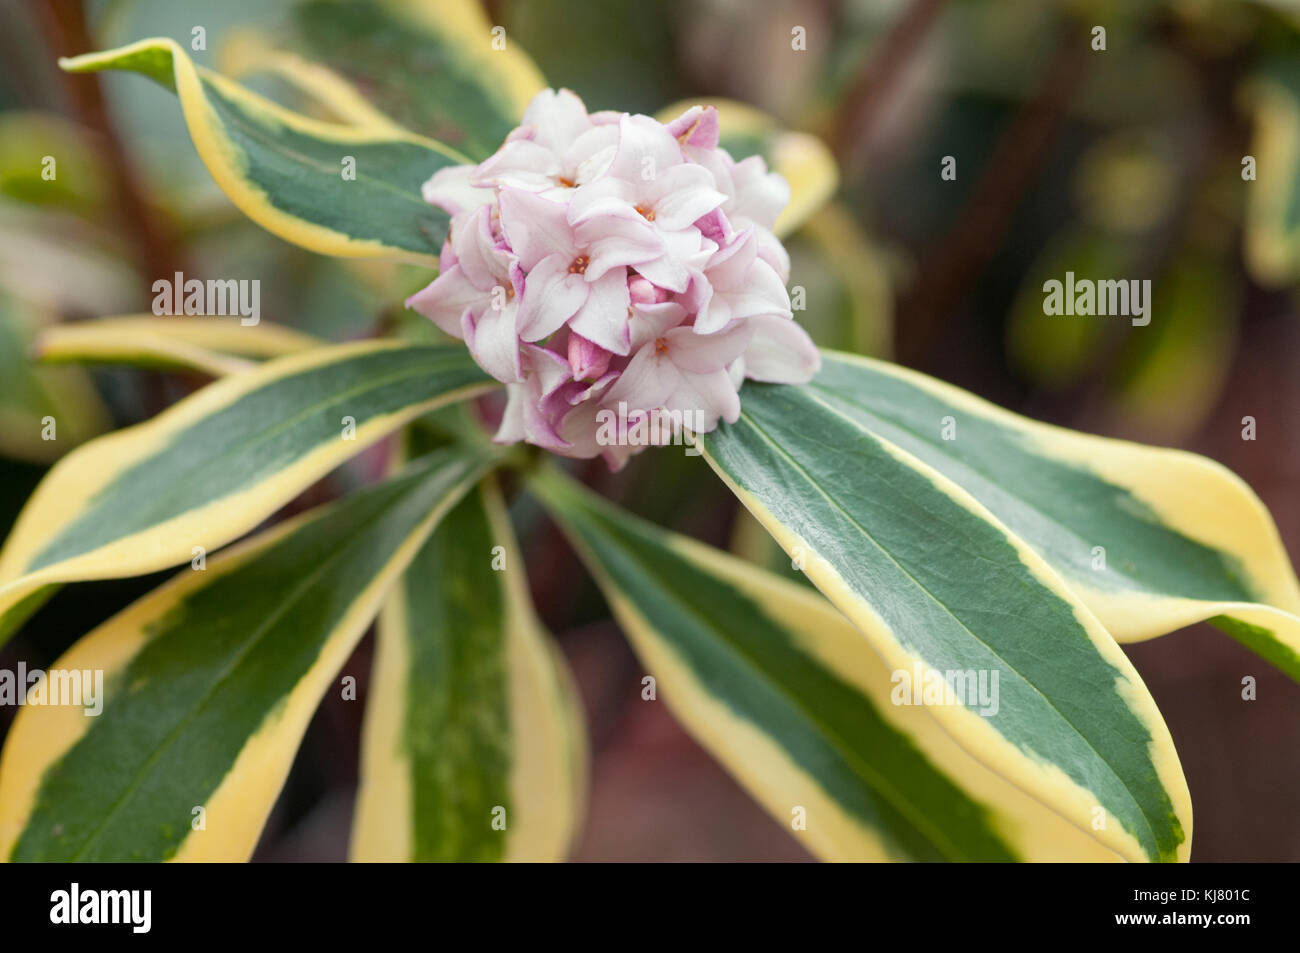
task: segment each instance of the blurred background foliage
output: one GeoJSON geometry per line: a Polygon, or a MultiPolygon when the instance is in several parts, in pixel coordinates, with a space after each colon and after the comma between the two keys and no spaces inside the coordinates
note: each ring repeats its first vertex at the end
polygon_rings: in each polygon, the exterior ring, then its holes
{"type": "MultiPolygon", "coordinates": [[[[790,238],[793,284],[805,287],[807,310],[796,314],[821,345],[889,358],[954,382],[1014,410],[1074,428],[1205,452],[1243,475],[1274,513],[1294,561],[1300,550],[1300,36],[1300,0],[488,0],[487,16],[533,57],[551,84],[572,87],[592,108],[655,112],[670,102],[721,95],[757,106],[786,127],[822,136],[840,161],[842,185],[835,199],[790,238]],[[1044,280],[1081,277],[1150,279],[1155,289],[1152,322],[1043,315],[1044,280]],[[1258,440],[1241,440],[1242,417],[1257,419],[1258,440]],[[1244,157],[1255,157],[1257,180],[1242,179],[1244,157]],[[945,156],[954,159],[955,179],[940,177],[945,156]],[[1094,49],[1094,27],[1105,27],[1105,50],[1094,49]],[[791,49],[799,27],[807,49],[791,49]]],[[[55,58],[162,34],[189,46],[199,25],[206,44],[193,57],[294,108],[329,116],[282,71],[250,69],[260,42],[332,65],[396,121],[437,137],[421,120],[444,92],[416,37],[386,29],[382,10],[350,0],[343,20],[320,11],[333,0],[0,0],[0,529],[6,529],[53,456],[106,429],[141,421],[205,382],[195,373],[33,366],[26,355],[50,322],[149,311],[152,280],[174,274],[261,279],[263,317],[337,341],[390,333],[431,340],[438,333],[400,304],[431,276],[412,266],[325,259],[295,248],[253,226],[220,194],[195,154],[172,95],[134,76],[64,76],[55,58]],[[58,419],[57,443],[30,439],[46,415],[58,419]],[[57,157],[57,178],[42,177],[44,156],[57,157]]],[[[640,702],[640,670],[556,530],[523,498],[515,505],[539,609],[577,667],[597,754],[590,819],[580,859],[802,859],[802,852],[655,706],[640,702]]],[[[1177,638],[1128,647],[1173,730],[1198,810],[1194,860],[1300,858],[1300,769],[1300,689],[1200,628],[1177,638]],[[1260,701],[1242,705],[1237,689],[1245,673],[1259,677],[1260,701]]],[[[361,705],[332,699],[321,708],[258,855],[267,859],[342,859],[354,786],[361,705]]],[[[644,516],[789,572],[788,562],[696,459],[668,450],[643,454],[616,476],[597,462],[576,467],[587,481],[644,516]]],[[[67,586],[0,655],[0,665],[47,665],[79,635],[158,582],[156,578],[67,586]]],[[[373,453],[313,488],[293,509],[315,505],[373,473],[373,453]]],[[[347,671],[364,677],[371,647],[364,642],[347,671]]]]}

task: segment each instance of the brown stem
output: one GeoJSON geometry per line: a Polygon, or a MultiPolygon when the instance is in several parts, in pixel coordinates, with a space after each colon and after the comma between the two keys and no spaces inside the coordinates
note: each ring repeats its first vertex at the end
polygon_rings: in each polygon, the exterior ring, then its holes
{"type": "MultiPolygon", "coordinates": [[[[65,74],[63,79],[76,121],[94,132],[101,145],[111,179],[119,216],[134,244],[134,254],[148,282],[159,276],[170,276],[181,268],[172,238],[147,203],[138,180],[109,116],[98,76],[65,74]]],[[[79,2],[61,2],[41,6],[43,26],[54,52],[60,56],[73,56],[95,49],[85,18],[84,4],[79,2]]]]}
{"type": "Polygon", "coordinates": [[[1051,66],[1033,99],[1025,104],[1000,137],[955,226],[949,231],[933,254],[918,269],[919,280],[899,305],[899,327],[910,332],[899,344],[899,360],[911,363],[924,351],[938,324],[963,300],[973,279],[981,272],[1000,247],[1002,237],[1024,192],[1031,186],[1068,114],[1065,108],[1080,82],[1087,56],[1086,37],[1071,27],[1062,39],[1051,66]]]}
{"type": "Polygon", "coordinates": [[[848,90],[839,110],[841,121],[834,132],[832,145],[847,180],[854,177],[862,170],[862,155],[866,148],[872,127],[883,109],[887,105],[907,66],[944,6],[944,0],[913,0],[912,4],[878,44],[879,54],[869,59],[848,90]]]}
{"type": "MultiPolygon", "coordinates": [[[[1196,230],[1191,225],[1204,189],[1212,188],[1215,176],[1225,160],[1233,164],[1249,150],[1251,125],[1236,108],[1235,94],[1251,68],[1252,58],[1243,53],[1227,58],[1206,56],[1199,48],[1186,44],[1177,33],[1168,39],[1172,47],[1184,58],[1196,66],[1194,73],[1200,98],[1198,111],[1203,118],[1198,126],[1200,147],[1186,149],[1184,163],[1176,172],[1178,198],[1165,221],[1155,229],[1135,267],[1134,274],[1149,274],[1158,283],[1162,271],[1183,247],[1195,241],[1196,230]]],[[[1086,421],[1103,408],[1114,385],[1111,375],[1100,374],[1093,376],[1079,401],[1081,417],[1086,421]]],[[[1124,324],[1110,324],[1094,364],[1099,367],[1115,368],[1128,338],[1124,324]]],[[[1238,222],[1228,227],[1239,234],[1238,222]]],[[[1226,354],[1222,358],[1229,361],[1233,354],[1226,354]]]]}

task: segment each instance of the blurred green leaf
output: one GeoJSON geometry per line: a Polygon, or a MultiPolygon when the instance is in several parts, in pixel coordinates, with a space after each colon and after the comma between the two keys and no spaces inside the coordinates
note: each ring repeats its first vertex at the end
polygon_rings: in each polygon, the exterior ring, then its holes
{"type": "Polygon", "coordinates": [[[674,4],[658,2],[590,2],[586,0],[509,0],[503,17],[512,40],[521,44],[531,55],[552,87],[568,87],[582,97],[590,110],[612,109],[649,114],[686,93],[676,59],[671,23],[674,4]]]}
{"type": "Polygon", "coordinates": [[[786,243],[792,259],[791,286],[804,288],[807,308],[795,315],[818,345],[878,357],[888,357],[892,351],[894,311],[892,282],[885,256],[852,215],[842,205],[829,204],[816,214],[786,243]]]}
{"type": "Polygon", "coordinates": [[[49,463],[109,427],[108,415],[88,376],[82,369],[73,367],[37,367],[27,355],[40,328],[52,320],[50,315],[0,291],[0,455],[33,462],[49,463]]]}
{"type": "Polygon", "coordinates": [[[1127,426],[1139,426],[1148,438],[1174,442],[1188,436],[1217,404],[1227,380],[1237,341],[1241,292],[1238,279],[1223,258],[1188,249],[1167,266],[1153,290],[1153,309],[1150,326],[1134,328],[1116,370],[1111,405],[1127,426]]]}
{"type": "Polygon", "coordinates": [[[1074,386],[1096,366],[1108,324],[1119,319],[1110,317],[1045,314],[1044,282],[1053,279],[1064,283],[1068,272],[1073,272],[1076,281],[1128,278],[1133,264],[1133,244],[1109,234],[1090,229],[1072,229],[1059,234],[1036,261],[1022,285],[1011,313],[1007,334],[1008,355],[1014,369],[1043,390],[1062,390],[1074,386]]]}
{"type": "Polygon", "coordinates": [[[101,211],[108,194],[107,178],[97,161],[97,154],[92,137],[81,127],[52,114],[31,112],[0,113],[0,194],[28,204],[54,206],[85,214],[101,211]]]}

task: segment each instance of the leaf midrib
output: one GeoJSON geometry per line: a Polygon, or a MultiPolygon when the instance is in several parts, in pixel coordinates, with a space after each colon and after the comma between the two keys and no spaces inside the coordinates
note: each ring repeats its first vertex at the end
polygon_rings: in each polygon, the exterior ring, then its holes
{"type": "MultiPolygon", "coordinates": [[[[256,118],[235,101],[227,98],[214,86],[203,79],[204,90],[213,92],[220,101],[222,106],[239,114],[245,121],[238,126],[239,130],[271,152],[291,159],[309,167],[319,174],[333,178],[339,170],[323,163],[318,158],[302,152],[289,146],[281,139],[276,137],[273,129],[269,124],[256,118]]],[[[425,202],[420,195],[395,185],[386,180],[361,172],[358,168],[357,179],[378,190],[390,193],[422,210],[433,211],[434,207],[425,202]]],[[[402,139],[368,141],[339,142],[340,147],[368,147],[387,144],[410,146],[423,149],[431,155],[450,161],[447,156],[425,146],[402,139]]],[[[280,128],[289,130],[295,135],[311,138],[308,134],[281,122],[280,128]]],[[[268,192],[268,198],[274,197],[268,192]]]]}
{"type": "MultiPolygon", "coordinates": [[[[868,786],[879,793],[897,812],[905,818],[943,854],[945,845],[951,852],[950,857],[957,860],[974,859],[959,847],[940,829],[931,824],[925,814],[914,809],[901,790],[889,782],[888,776],[874,769],[870,762],[859,756],[841,733],[807,707],[782,681],[773,678],[760,665],[753,655],[729,637],[724,630],[693,606],[678,599],[677,603],[688,614],[704,624],[707,629],[721,635],[720,642],[731,649],[731,654],[758,676],[760,680],[777,689],[777,694],[782,696],[831,742],[832,746],[868,786]]],[[[859,694],[871,708],[876,707],[855,689],[855,694],[859,694]]],[[[772,620],[776,628],[785,628],[772,620]]],[[[972,804],[980,804],[971,797],[972,804]]]]}
{"type": "MultiPolygon", "coordinates": [[[[864,404],[857,401],[823,385],[818,385],[815,380],[808,384],[808,391],[815,390],[828,395],[853,407],[871,419],[882,420],[887,424],[910,435],[946,459],[962,465],[992,485],[1002,485],[995,475],[965,459],[946,452],[942,447],[908,425],[890,418],[881,417],[864,404]]],[[[1033,502],[1018,494],[1010,494],[1013,499],[1077,542],[1086,542],[1074,528],[1062,523],[1060,519],[1033,502]]],[[[1130,590],[1165,595],[1162,590],[1151,587],[1125,572],[1110,567],[1109,571],[1114,578],[1128,582],[1130,590]]],[[[851,417],[838,412],[845,419],[859,426],[851,417]]],[[[823,406],[831,407],[826,401],[818,399],[823,406]]],[[[884,439],[880,434],[868,430],[879,439],[884,439]]]]}
{"type": "MultiPolygon", "coordinates": [[[[248,442],[230,445],[214,456],[209,456],[178,471],[175,479],[168,484],[171,491],[155,497],[149,513],[169,512],[166,505],[181,496],[186,489],[184,482],[187,477],[233,456],[246,454],[290,429],[309,417],[336,403],[407,379],[438,372],[427,367],[418,367],[381,377],[370,378],[347,391],[331,393],[328,398],[309,405],[299,412],[262,431],[248,442]]],[[[102,543],[89,549],[63,556],[52,562],[44,562],[39,556],[33,560],[28,572],[91,553],[107,544],[102,543]]],[[[190,512],[194,507],[187,507],[170,516],[149,516],[150,521],[138,526],[132,533],[142,532],[190,512]]],[[[442,399],[453,400],[458,393],[478,385],[471,384],[389,412],[396,413],[442,399]]],[[[245,492],[266,480],[268,476],[262,475],[250,483],[207,501],[204,505],[220,501],[240,492],[245,492]]],[[[300,463],[307,454],[326,444],[315,441],[285,466],[274,472],[281,473],[300,463]]],[[[220,413],[228,411],[255,391],[248,391],[203,420],[212,420],[220,413]]],[[[156,453],[118,476],[112,485],[158,458],[156,453]]],[[[108,487],[104,487],[84,512],[88,513],[102,506],[108,487]]],[[[331,370],[343,362],[334,362],[311,369],[315,371],[331,370]]],[[[67,534],[66,530],[41,553],[47,552],[67,534]]],[[[290,378],[275,378],[267,384],[280,383],[290,378]]],[[[353,454],[360,453],[364,448],[358,447],[353,454]]]]}
{"type": "MultiPolygon", "coordinates": [[[[144,781],[152,766],[186,726],[202,711],[219,689],[225,685],[249,654],[259,645],[261,640],[301,599],[307,590],[314,585],[349,552],[354,539],[348,539],[314,569],[301,578],[281,605],[253,630],[251,636],[237,655],[224,666],[219,675],[180,721],[169,731],[135,772],[130,783],[114,802],[70,861],[78,861],[87,853],[116,815],[144,781]]],[[[379,515],[387,513],[406,497],[398,493],[379,515]]],[[[338,631],[337,623],[321,643],[322,650],[338,631]]],[[[289,694],[302,682],[300,678],[289,694]]],[[[355,597],[348,605],[355,605],[355,597]]]]}
{"type": "MultiPolygon", "coordinates": [[[[939,599],[892,556],[866,529],[861,523],[815,481],[802,465],[766,433],[750,415],[742,410],[740,417],[766,442],[774,448],[833,508],[839,512],[883,555],[892,563],[928,598],[975,640],[983,646],[1025,685],[1034,691],[1060,719],[1097,757],[1100,762],[1118,783],[1146,825],[1158,852],[1160,840],[1149,817],[1135,795],[1110,762],[1064,713],[1052,701],[1043,691],[1015,667],[1011,665],[991,646],[977,635],[939,599]]],[[[849,423],[865,435],[885,445],[887,441],[862,429],[849,418],[814,395],[809,396],[823,405],[832,413],[849,423]]],[[[995,729],[1005,740],[1012,741],[1002,731],[995,729]]],[[[1071,777],[1071,782],[1083,789],[1081,783],[1071,777]]],[[[907,452],[895,447],[900,453],[907,452]]]]}
{"type": "MultiPolygon", "coordinates": [[[[933,827],[922,813],[916,812],[901,791],[897,791],[889,784],[887,776],[876,771],[870,763],[856,755],[848,742],[843,740],[841,734],[808,709],[779,681],[772,678],[755,660],[752,653],[747,652],[730,638],[706,616],[680,600],[672,600],[695,619],[702,622],[707,631],[723,633],[720,643],[730,648],[731,654],[759,676],[759,681],[775,687],[812,726],[822,729],[822,734],[830,740],[832,746],[850,766],[859,766],[858,777],[887,802],[906,819],[912,822],[921,836],[927,838],[934,847],[942,853],[941,843],[952,847],[952,856],[956,858],[968,857],[966,853],[953,845],[947,836],[933,827]],[[878,784],[871,784],[872,777],[881,779],[878,784]],[[915,817],[918,813],[922,822],[917,825],[915,817]]],[[[660,574],[650,572],[644,561],[637,558],[634,550],[619,542],[616,533],[606,532],[599,534],[606,538],[637,566],[641,566],[649,577],[665,584],[660,574]]],[[[626,588],[616,584],[609,573],[595,557],[595,553],[586,541],[578,540],[580,551],[590,555],[589,567],[599,576],[603,576],[616,592],[623,593],[626,588]]],[[[601,513],[579,498],[574,501],[575,508],[591,509],[597,521],[603,517],[601,513]]],[[[645,622],[648,630],[659,631],[642,611],[635,610],[637,616],[645,622]]],[[[710,572],[685,556],[674,553],[685,562],[689,562],[702,572],[710,572]]],[[[760,613],[770,621],[775,628],[785,630],[783,626],[760,609],[760,613]]],[[[930,762],[918,748],[918,753],[926,762],[930,762]]],[[[741,715],[729,701],[727,706],[741,715]]],[[[674,588],[669,585],[665,590],[672,594],[674,588]]],[[[863,696],[868,705],[874,708],[870,701],[863,696]]],[[[656,541],[652,540],[650,545],[661,545],[656,541]]],[[[710,693],[725,698],[720,693],[710,693]]],[[[972,798],[972,804],[980,804],[972,798]]],[[[807,770],[800,764],[800,770],[807,770]]],[[[825,668],[817,661],[818,667],[825,668]]],[[[695,667],[688,664],[693,672],[695,667]]]]}

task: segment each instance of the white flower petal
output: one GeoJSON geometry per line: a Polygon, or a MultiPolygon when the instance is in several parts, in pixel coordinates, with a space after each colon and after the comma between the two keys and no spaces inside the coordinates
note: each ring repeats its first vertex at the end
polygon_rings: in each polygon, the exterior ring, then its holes
{"type": "Polygon", "coordinates": [[[481,307],[487,302],[488,296],[470,283],[458,265],[444,272],[428,286],[406,299],[405,306],[431,320],[443,332],[458,338],[462,336],[461,320],[466,310],[481,307]]]}
{"type": "Polygon", "coordinates": [[[726,201],[726,196],[715,188],[712,175],[701,166],[684,164],[661,170],[654,184],[655,197],[653,204],[656,227],[666,231],[684,229],[726,201]]]}
{"type": "Polygon", "coordinates": [[[470,182],[476,167],[466,165],[442,168],[421,186],[423,201],[441,208],[453,216],[474,210],[492,203],[496,195],[491,189],[477,187],[470,182]]]}
{"type": "Polygon", "coordinates": [[[581,275],[571,273],[569,260],[563,255],[552,255],[543,260],[527,275],[517,320],[520,338],[528,343],[541,340],[556,332],[581,308],[588,298],[588,284],[581,275]]]}
{"type": "Polygon", "coordinates": [[[753,328],[746,323],[739,322],[734,326],[717,334],[699,334],[690,328],[682,327],[671,330],[664,335],[664,340],[670,360],[684,372],[696,374],[707,374],[724,369],[744,353],[753,333],[753,328]]]}
{"type": "Polygon", "coordinates": [[[588,284],[589,292],[584,303],[569,323],[572,330],[614,354],[628,355],[630,346],[629,315],[629,299],[626,271],[620,267],[608,272],[600,279],[588,284]]]}
{"type": "Polygon", "coordinates": [[[680,145],[662,124],[646,115],[623,116],[620,122],[618,148],[607,174],[621,178],[630,183],[648,183],[653,181],[659,173],[683,161],[680,145]]]}
{"type": "Polygon", "coordinates": [[[565,205],[519,189],[503,188],[500,193],[500,210],[503,232],[523,268],[528,272],[539,262],[550,255],[559,254],[571,261],[578,256],[579,252],[567,219],[567,209],[565,205]]]}
{"type": "Polygon", "coordinates": [[[744,354],[744,371],[747,377],[764,382],[794,384],[810,381],[820,368],[820,353],[804,329],[793,320],[771,316],[759,316],[746,321],[753,329],[753,334],[744,354]]]}
{"type": "Polygon", "coordinates": [[[516,302],[512,301],[505,307],[500,309],[488,307],[476,319],[470,318],[464,322],[464,334],[467,345],[479,365],[497,380],[508,383],[522,381],[522,372],[520,362],[519,339],[516,327],[517,311],[516,302]]]}

